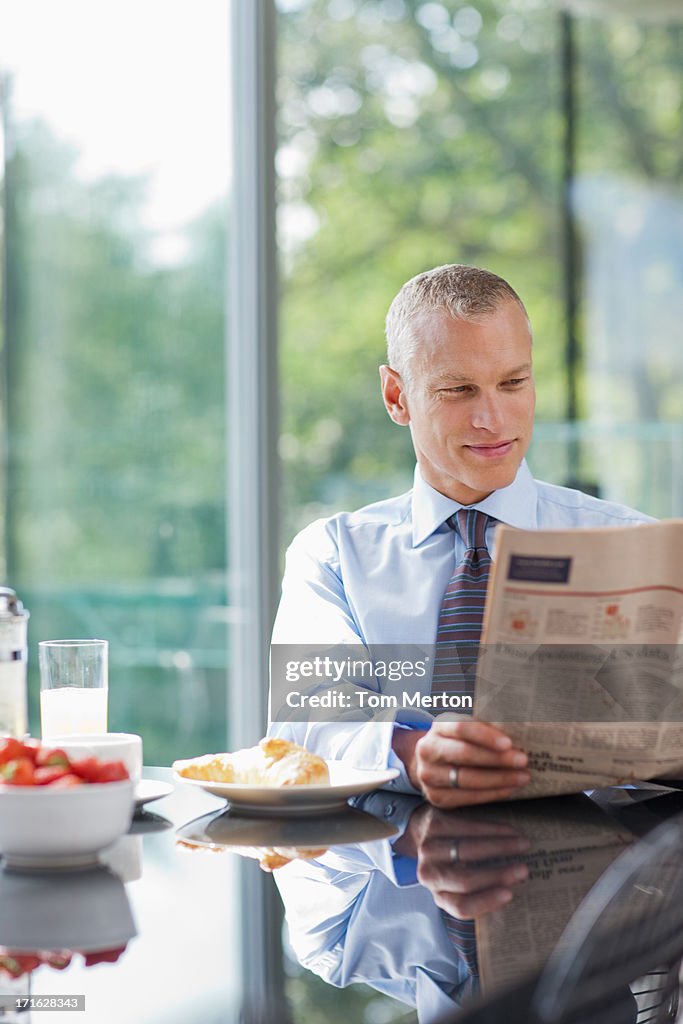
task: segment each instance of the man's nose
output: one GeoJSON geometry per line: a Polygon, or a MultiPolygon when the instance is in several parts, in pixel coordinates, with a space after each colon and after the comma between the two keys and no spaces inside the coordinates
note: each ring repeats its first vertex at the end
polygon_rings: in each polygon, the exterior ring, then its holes
{"type": "Polygon", "coordinates": [[[484,429],[494,432],[498,432],[501,428],[503,424],[503,411],[500,396],[496,394],[492,394],[480,393],[474,406],[472,418],[472,425],[477,428],[484,429]]]}

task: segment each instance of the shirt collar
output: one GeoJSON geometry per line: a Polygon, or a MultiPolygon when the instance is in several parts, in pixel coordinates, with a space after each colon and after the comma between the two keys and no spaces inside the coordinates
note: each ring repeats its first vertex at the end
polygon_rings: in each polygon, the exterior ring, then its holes
{"type": "MultiPolygon", "coordinates": [[[[537,486],[524,459],[512,483],[506,487],[493,492],[484,499],[473,506],[499,521],[520,529],[537,529],[537,486]]],[[[417,547],[432,534],[452,515],[464,506],[437,491],[423,479],[418,466],[416,464],[412,497],[413,547],[417,547]]]]}

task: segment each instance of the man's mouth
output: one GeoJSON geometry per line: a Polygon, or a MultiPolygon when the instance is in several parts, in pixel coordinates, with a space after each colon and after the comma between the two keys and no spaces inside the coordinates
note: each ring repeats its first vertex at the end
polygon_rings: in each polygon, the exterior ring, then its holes
{"type": "Polygon", "coordinates": [[[513,448],[516,439],[510,439],[492,444],[468,445],[464,446],[473,453],[478,456],[485,459],[493,459],[502,457],[508,454],[513,448]]]}

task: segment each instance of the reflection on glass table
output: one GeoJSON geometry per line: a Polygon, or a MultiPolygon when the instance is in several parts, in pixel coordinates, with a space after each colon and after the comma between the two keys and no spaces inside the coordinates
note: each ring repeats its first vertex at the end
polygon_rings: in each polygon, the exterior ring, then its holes
{"type": "Polygon", "coordinates": [[[271,881],[251,858],[257,857],[265,868],[276,871],[295,858],[320,854],[353,843],[384,841],[397,832],[393,825],[356,809],[305,818],[239,817],[222,799],[191,786],[173,785],[171,769],[146,769],[140,789],[141,799],[153,800],[138,808],[128,833],[99,855],[100,867],[21,869],[0,863],[0,995],[85,1000],[85,1009],[60,1009],[62,1024],[148,1024],[198,1021],[207,1024],[236,1020],[255,1001],[247,959],[263,968],[263,1003],[274,1011],[261,1019],[283,1024],[287,1017],[283,999],[279,921],[273,916],[269,930],[259,931],[259,893],[277,897],[271,881]]]}
{"type": "MultiPolygon", "coordinates": [[[[609,866],[640,833],[660,821],[656,795],[641,804],[615,790],[611,815],[585,796],[486,807],[460,812],[443,813],[410,797],[378,792],[360,802],[362,806],[399,827],[398,839],[337,849],[315,860],[292,863],[275,877],[285,905],[289,940],[300,963],[334,986],[343,987],[362,982],[416,1009],[420,1022],[432,1022],[479,997],[490,999],[517,986],[521,979],[535,977],[554,949],[576,907],[609,866]]],[[[683,808],[679,797],[664,812],[683,808]]]]}
{"type": "MultiPolygon", "coordinates": [[[[34,999],[49,995],[63,998],[74,995],[85,997],[85,1010],[60,1010],[61,1024],[120,1024],[146,1024],[222,1020],[238,1014],[241,994],[239,974],[235,967],[235,951],[242,941],[242,924],[237,915],[238,879],[233,858],[207,858],[200,863],[175,844],[174,828],[205,811],[222,809],[223,803],[206,794],[175,792],[138,811],[128,834],[101,855],[102,867],[83,870],[15,872],[3,864],[0,873],[0,995],[12,984],[11,975],[20,975],[34,999]]],[[[151,769],[145,775],[153,781],[168,783],[171,770],[151,769]]]]}

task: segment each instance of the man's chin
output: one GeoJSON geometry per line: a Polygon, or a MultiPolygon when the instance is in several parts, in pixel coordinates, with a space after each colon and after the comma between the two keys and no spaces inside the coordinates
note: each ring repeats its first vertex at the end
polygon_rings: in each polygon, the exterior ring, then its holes
{"type": "Polygon", "coordinates": [[[490,471],[473,474],[471,478],[468,482],[471,490],[481,493],[491,494],[494,491],[501,490],[509,486],[514,482],[521,460],[513,466],[507,467],[500,466],[495,468],[491,467],[490,471]]]}

